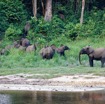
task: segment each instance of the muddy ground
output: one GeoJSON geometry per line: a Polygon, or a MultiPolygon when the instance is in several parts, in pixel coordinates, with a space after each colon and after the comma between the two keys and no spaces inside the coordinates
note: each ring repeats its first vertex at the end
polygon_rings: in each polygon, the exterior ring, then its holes
{"type": "Polygon", "coordinates": [[[14,75],[0,76],[0,90],[49,90],[53,91],[51,90],[60,91],[69,91],[78,89],[81,90],[79,89],[87,90],[89,87],[89,89],[96,88],[101,88],[105,89],[105,77],[103,76],[96,76],[92,74],[84,75],[74,75],[64,76],[48,79],[40,79],[34,78],[32,77],[36,75],[28,74],[16,74],[14,75]]]}

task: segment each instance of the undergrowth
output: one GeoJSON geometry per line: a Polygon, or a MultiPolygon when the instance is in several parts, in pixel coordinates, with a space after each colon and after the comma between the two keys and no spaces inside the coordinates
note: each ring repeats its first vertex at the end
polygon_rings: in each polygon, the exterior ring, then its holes
{"type": "MultiPolygon", "coordinates": [[[[104,47],[105,45],[104,39],[105,39],[104,37],[103,39],[97,38],[99,39],[89,38],[87,38],[83,39],[78,39],[75,41],[70,41],[72,40],[67,41],[63,41],[63,44],[68,46],[71,49],[67,51],[65,51],[66,57],[61,56],[58,54],[56,52],[53,58],[54,59],[46,60],[42,59],[42,57],[41,57],[39,52],[40,52],[41,47],[37,47],[37,50],[34,52],[30,53],[24,52],[26,51],[21,51],[17,49],[11,49],[9,53],[6,55],[1,55],[0,58],[0,67],[3,68],[19,68],[17,67],[26,68],[38,68],[36,67],[43,68],[48,68],[61,66],[62,67],[73,67],[80,66],[78,58],[79,52],[83,47],[89,45],[93,47],[93,48],[104,47]]],[[[83,64],[86,66],[89,66],[88,59],[87,55],[82,55],[81,59],[83,64]]],[[[95,62],[95,66],[100,66],[100,62],[95,62]]],[[[59,46],[59,44],[57,42],[53,44],[55,44],[56,46],[56,43],[58,48],[59,46]]],[[[50,42],[53,43],[53,41],[50,42]]]]}

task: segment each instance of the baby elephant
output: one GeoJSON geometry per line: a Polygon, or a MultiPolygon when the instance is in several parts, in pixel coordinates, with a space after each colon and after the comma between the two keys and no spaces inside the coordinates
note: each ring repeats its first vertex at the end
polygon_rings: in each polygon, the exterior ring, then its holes
{"type": "Polygon", "coordinates": [[[87,54],[89,58],[89,63],[91,67],[95,66],[93,64],[93,60],[97,60],[101,61],[101,67],[103,67],[105,62],[105,48],[100,48],[94,49],[90,46],[85,46],[87,47],[82,48],[79,53],[79,61],[81,65],[80,56],[82,54],[87,54]]]}
{"type": "Polygon", "coordinates": [[[67,46],[61,45],[61,47],[57,48],[56,49],[57,53],[61,55],[59,56],[64,56],[65,58],[65,52],[66,50],[70,50],[71,49],[67,46]]]}

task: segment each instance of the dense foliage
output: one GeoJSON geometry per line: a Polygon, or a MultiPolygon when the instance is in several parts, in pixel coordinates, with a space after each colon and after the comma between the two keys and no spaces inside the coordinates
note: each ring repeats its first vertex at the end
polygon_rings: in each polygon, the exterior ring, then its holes
{"type": "Polygon", "coordinates": [[[22,1],[18,0],[0,0],[0,36],[3,35],[4,35],[5,31],[6,31],[10,32],[5,34],[7,35],[11,35],[15,36],[19,34],[21,33],[19,32],[18,34],[18,31],[17,30],[15,34],[17,34],[15,35],[13,35],[15,30],[10,29],[10,28],[12,24],[14,29],[16,28],[20,28],[20,29],[19,31],[21,30],[22,26],[25,22],[28,16],[27,11],[26,12],[24,4],[22,4],[22,1]],[[11,31],[8,31],[8,27],[9,29],[11,31]]]}
{"type": "MultiPolygon", "coordinates": [[[[84,19],[83,25],[80,24],[80,20],[81,4],[81,0],[79,0],[78,5],[74,3],[78,0],[53,0],[53,5],[52,3],[53,9],[53,16],[51,22],[45,22],[43,16],[41,4],[41,0],[37,0],[38,2],[37,18],[34,18],[32,12],[32,1],[30,0],[0,0],[0,41],[0,49],[11,43],[15,40],[17,40],[21,38],[23,33],[24,26],[27,20],[28,21],[29,21],[31,25],[31,29],[28,31],[28,35],[27,37],[31,42],[32,43],[37,43],[38,45],[38,49],[36,53],[30,54],[18,51],[19,50],[11,50],[9,55],[8,56],[1,56],[0,65],[1,66],[11,67],[12,64],[15,67],[19,66],[32,67],[39,67],[39,63],[42,67],[45,65],[49,67],[49,65],[53,66],[60,65],[65,66],[70,65],[67,63],[74,62],[76,66],[77,64],[78,66],[77,57],[78,59],[78,54],[76,53],[82,46],[93,43],[99,41],[98,39],[104,39],[105,35],[105,1],[103,0],[86,0],[86,4],[85,8],[84,19]],[[69,59],[61,58],[57,55],[55,56],[57,57],[50,61],[41,60],[39,53],[40,48],[46,44],[48,45],[53,44],[57,44],[55,45],[60,46],[60,44],[65,44],[72,48],[74,50],[70,52],[72,53],[67,53],[67,57],[71,57],[69,59]],[[84,41],[85,43],[79,41],[79,45],[78,43],[78,39],[87,38],[92,38],[92,40],[84,41]],[[76,42],[77,47],[74,45],[76,44],[71,42],[73,41],[76,42]],[[63,18],[60,17],[60,14],[62,14],[63,18]]],[[[99,46],[97,43],[94,45],[99,46]]],[[[47,0],[43,0],[44,2],[47,0]]],[[[101,42],[100,40],[100,44],[101,46],[101,42]]]]}
{"type": "Polygon", "coordinates": [[[33,18],[32,15],[32,1],[28,0],[1,0],[0,3],[0,36],[4,36],[4,34],[6,38],[14,40],[16,37],[16,39],[20,37],[23,32],[24,31],[22,31],[26,22],[26,21],[30,21],[30,22],[32,26],[31,30],[29,32],[29,36],[27,36],[31,39],[36,40],[39,42],[39,40],[43,42],[47,42],[60,36],[65,36],[68,38],[74,39],[78,36],[84,37],[97,36],[104,36],[105,29],[104,31],[105,23],[105,15],[104,10],[105,12],[104,6],[105,8],[104,1],[102,0],[101,1],[95,0],[87,0],[86,3],[85,9],[84,24],[82,27],[79,23],[79,22],[81,7],[81,1],[76,4],[74,3],[77,1],[71,0],[64,0],[66,1],[60,0],[61,1],[54,0],[53,3],[53,17],[51,22],[47,23],[44,20],[42,16],[42,14],[41,1],[38,1],[38,19],[33,18]],[[65,17],[63,18],[64,19],[60,18],[59,14],[61,14],[65,17]],[[31,19],[28,18],[32,17],[31,18],[31,19]]]}

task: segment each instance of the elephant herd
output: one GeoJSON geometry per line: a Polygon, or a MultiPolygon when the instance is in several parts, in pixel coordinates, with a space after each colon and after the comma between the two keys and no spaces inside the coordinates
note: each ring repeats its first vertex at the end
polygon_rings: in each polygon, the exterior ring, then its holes
{"type": "MultiPolygon", "coordinates": [[[[0,51],[0,54],[3,55],[8,51],[13,48],[17,48],[17,49],[26,51],[27,52],[31,52],[36,50],[37,49],[36,44],[30,44],[30,42],[27,38],[23,38],[18,41],[15,41],[12,45],[8,45],[0,51]]],[[[65,52],[66,50],[70,50],[71,49],[67,46],[61,45],[58,49],[54,44],[50,46],[46,46],[44,47],[40,50],[40,54],[43,59],[52,59],[56,51],[60,56],[64,56],[65,58],[65,52]]]]}
{"type": "Polygon", "coordinates": [[[0,54],[3,55],[7,52],[13,48],[18,48],[16,49],[27,51],[25,52],[30,52],[36,50],[36,45],[34,43],[33,45],[29,43],[31,42],[26,38],[23,38],[18,41],[13,42],[13,44],[9,45],[8,45],[0,51],[0,54]]]}
{"type": "MultiPolygon", "coordinates": [[[[100,48],[94,49],[90,46],[85,46],[87,47],[83,47],[80,51],[79,54],[79,61],[81,65],[81,57],[80,57],[83,53],[84,54],[88,55],[89,59],[89,63],[92,68],[94,65],[93,60],[101,61],[101,67],[104,67],[105,59],[105,48],[100,48]]],[[[55,53],[57,53],[61,56],[62,56],[66,57],[65,52],[66,50],[70,50],[70,48],[68,46],[62,45],[61,46],[57,48],[53,43],[52,45],[43,47],[40,51],[41,52],[39,52],[43,60],[44,59],[51,59],[53,58],[55,53]]],[[[37,51],[36,50],[37,48],[35,44],[30,44],[30,42],[27,38],[23,38],[18,41],[16,41],[11,45],[6,46],[5,48],[0,51],[0,54],[3,55],[9,50],[12,48],[18,48],[19,50],[23,50],[27,52],[37,51]]]]}
{"type": "Polygon", "coordinates": [[[52,46],[46,46],[40,50],[40,55],[41,55],[43,59],[52,59],[56,51],[59,55],[60,53],[60,56],[64,56],[65,58],[65,52],[66,50],[70,50],[71,49],[67,46],[62,45],[58,48],[54,45],[50,45],[52,46]]]}

